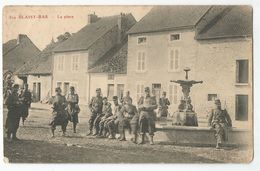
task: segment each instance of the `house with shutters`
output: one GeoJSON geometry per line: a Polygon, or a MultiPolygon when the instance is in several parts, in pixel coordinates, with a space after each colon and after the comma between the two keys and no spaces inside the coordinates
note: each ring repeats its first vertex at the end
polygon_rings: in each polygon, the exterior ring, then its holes
{"type": "Polygon", "coordinates": [[[88,15],[87,25],[70,37],[70,38],[54,48],[53,60],[52,94],[54,94],[55,87],[61,87],[63,94],[67,94],[70,86],[74,86],[79,96],[80,104],[86,104],[90,101],[91,97],[95,95],[95,89],[99,86],[102,90],[102,94],[112,100],[112,96],[117,95],[122,96],[126,82],[126,67],[127,35],[126,33],[136,22],[135,18],[130,14],[124,14],[122,13],[119,15],[103,17],[98,17],[97,15],[93,14],[88,15]]]}
{"type": "Polygon", "coordinates": [[[157,99],[161,96],[162,92],[166,91],[171,103],[169,110],[172,113],[177,110],[179,102],[182,96],[181,87],[177,84],[170,82],[170,80],[174,80],[185,79],[185,72],[182,70],[188,66],[191,70],[189,73],[189,79],[196,80],[202,80],[203,84],[194,85],[191,90],[191,97],[194,108],[198,115],[200,121],[206,122],[207,117],[212,106],[215,98],[220,98],[223,108],[227,109],[233,121],[235,127],[252,127],[252,121],[252,62],[252,8],[249,6],[159,6],[154,8],[138,22],[128,31],[127,83],[126,87],[131,93],[135,104],[143,92],[144,87],[149,86],[157,99]]]}

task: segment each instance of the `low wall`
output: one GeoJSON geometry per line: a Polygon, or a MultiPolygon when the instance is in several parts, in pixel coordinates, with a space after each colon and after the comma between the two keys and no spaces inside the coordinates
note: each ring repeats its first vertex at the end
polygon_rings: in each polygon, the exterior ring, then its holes
{"type": "MultiPolygon", "coordinates": [[[[207,127],[197,127],[173,126],[157,125],[156,127],[157,131],[155,135],[155,141],[156,141],[163,144],[176,144],[191,145],[208,146],[215,145],[216,143],[215,137],[214,135],[214,131],[207,127]]],[[[252,144],[252,131],[248,130],[241,129],[235,128],[230,128],[229,131],[228,138],[228,142],[225,144],[234,145],[242,145],[251,146],[252,144]]]]}

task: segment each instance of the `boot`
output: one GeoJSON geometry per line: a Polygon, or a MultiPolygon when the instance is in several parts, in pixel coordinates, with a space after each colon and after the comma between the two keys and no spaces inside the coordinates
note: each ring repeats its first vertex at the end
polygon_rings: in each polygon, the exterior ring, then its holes
{"type": "Polygon", "coordinates": [[[150,135],[149,138],[150,145],[154,145],[153,139],[153,135],[150,135]]]}
{"type": "Polygon", "coordinates": [[[137,134],[134,134],[134,135],[131,139],[132,142],[136,144],[137,142],[137,134]]]}
{"type": "Polygon", "coordinates": [[[78,124],[74,123],[73,124],[73,132],[76,133],[76,125],[78,124]]]}
{"type": "Polygon", "coordinates": [[[144,142],[145,134],[141,134],[141,142],[138,144],[144,144],[144,142]]]}
{"type": "Polygon", "coordinates": [[[87,136],[91,136],[93,133],[93,131],[91,129],[88,134],[87,135],[87,136]]]}
{"type": "Polygon", "coordinates": [[[17,141],[18,140],[19,140],[16,135],[16,132],[14,132],[12,138],[12,139],[17,141]]]}
{"type": "Polygon", "coordinates": [[[51,129],[52,135],[51,137],[54,138],[54,129],[51,129]]]}
{"type": "Polygon", "coordinates": [[[125,131],[123,129],[122,132],[121,132],[119,141],[126,141],[125,135],[125,131]]]}

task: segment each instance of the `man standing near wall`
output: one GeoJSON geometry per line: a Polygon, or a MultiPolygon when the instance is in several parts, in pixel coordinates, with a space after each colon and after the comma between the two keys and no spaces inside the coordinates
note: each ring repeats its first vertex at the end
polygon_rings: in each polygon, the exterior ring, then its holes
{"type": "Polygon", "coordinates": [[[211,128],[215,130],[215,135],[217,143],[216,145],[216,149],[220,149],[221,145],[223,141],[227,141],[228,135],[228,127],[232,127],[232,122],[230,117],[226,110],[222,110],[221,107],[221,103],[219,99],[215,99],[215,109],[213,109],[209,116],[209,118],[208,123],[211,128]]]}
{"type": "Polygon", "coordinates": [[[154,111],[157,107],[156,99],[155,97],[151,97],[149,87],[146,87],[145,90],[145,96],[143,96],[139,99],[138,104],[138,108],[140,112],[139,123],[140,132],[141,136],[141,140],[140,144],[144,144],[145,133],[148,132],[149,134],[149,140],[151,145],[154,145],[153,138],[155,130],[155,119],[156,115],[154,111]]]}
{"type": "Polygon", "coordinates": [[[99,88],[97,88],[96,91],[96,96],[91,99],[89,106],[90,112],[91,112],[89,122],[89,134],[88,132],[87,136],[93,135],[93,132],[94,122],[97,116],[102,113],[102,107],[103,105],[101,93],[101,89],[99,88]]]}

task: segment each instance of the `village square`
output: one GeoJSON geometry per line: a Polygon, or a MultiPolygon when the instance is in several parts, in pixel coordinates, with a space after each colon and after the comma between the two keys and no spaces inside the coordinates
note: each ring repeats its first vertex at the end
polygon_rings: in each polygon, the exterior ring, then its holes
{"type": "Polygon", "coordinates": [[[252,8],[248,6],[211,6],[154,6],[138,21],[133,14],[122,12],[117,15],[98,16],[95,12],[86,15],[86,25],[74,33],[66,31],[55,38],[51,39],[49,44],[42,50],[37,47],[28,35],[20,33],[17,37],[4,43],[3,48],[4,134],[4,156],[7,162],[18,163],[242,163],[247,163],[251,161],[253,156],[253,139],[252,122],[253,118],[252,89],[252,8]]]}

